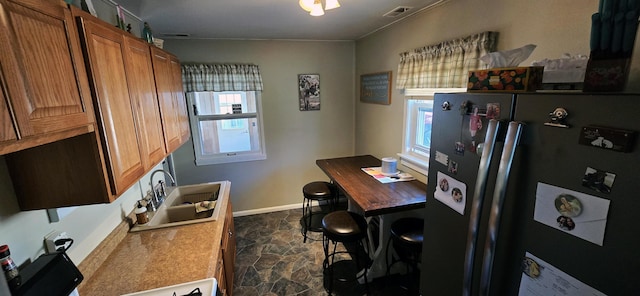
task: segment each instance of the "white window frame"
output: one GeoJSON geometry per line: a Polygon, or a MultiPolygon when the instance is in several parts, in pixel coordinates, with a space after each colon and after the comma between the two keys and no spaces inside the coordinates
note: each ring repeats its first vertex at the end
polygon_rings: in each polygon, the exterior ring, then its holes
{"type": "MultiPolygon", "coordinates": [[[[245,112],[238,114],[197,115],[195,113],[195,94],[191,92],[187,93],[187,98],[189,105],[189,117],[192,136],[195,159],[196,166],[209,165],[227,163],[263,160],[267,158],[264,136],[264,132],[262,116],[261,91],[254,91],[255,95],[255,106],[256,112],[245,112]],[[200,132],[200,121],[233,119],[245,119],[255,118],[257,122],[257,137],[259,140],[258,149],[250,151],[227,152],[210,155],[203,155],[200,148],[202,144],[202,138],[200,132]]],[[[223,92],[213,92],[216,93],[225,93],[223,92]]]]}
{"type": "MultiPolygon", "coordinates": [[[[418,89],[404,89],[405,98],[404,115],[403,140],[401,152],[397,154],[399,156],[401,164],[425,176],[428,176],[429,160],[430,151],[419,151],[424,149],[416,147],[416,137],[418,118],[418,112],[421,107],[429,106],[433,104],[433,98],[436,93],[466,92],[466,88],[422,88],[418,89]]],[[[438,106],[433,106],[434,110],[438,106]]]]}

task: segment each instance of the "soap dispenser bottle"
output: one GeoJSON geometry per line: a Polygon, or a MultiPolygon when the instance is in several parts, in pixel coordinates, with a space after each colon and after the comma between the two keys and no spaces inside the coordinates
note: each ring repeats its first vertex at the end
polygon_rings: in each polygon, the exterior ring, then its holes
{"type": "Polygon", "coordinates": [[[148,220],[147,208],[141,204],[141,201],[138,201],[137,204],[135,211],[134,211],[136,215],[137,223],[141,225],[147,223],[149,219],[148,220]]]}

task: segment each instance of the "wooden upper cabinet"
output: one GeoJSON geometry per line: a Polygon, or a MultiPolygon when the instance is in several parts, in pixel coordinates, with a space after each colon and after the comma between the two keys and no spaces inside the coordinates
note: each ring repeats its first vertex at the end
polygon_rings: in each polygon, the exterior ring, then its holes
{"type": "Polygon", "coordinates": [[[61,0],[0,0],[0,154],[4,154],[21,210],[29,210],[111,202],[127,190],[145,174],[188,139],[189,129],[181,78],[179,61],[172,55],[156,48],[74,7],[68,8],[61,0]]]}
{"type": "Polygon", "coordinates": [[[82,25],[85,47],[87,51],[90,81],[93,85],[95,106],[99,133],[102,139],[102,148],[105,154],[105,164],[111,180],[111,188],[114,195],[119,195],[146,173],[141,151],[137,131],[136,121],[132,103],[125,65],[125,46],[124,37],[121,33],[103,25],[82,18],[82,25]]]}
{"type": "Polygon", "coordinates": [[[0,155],[93,131],[94,118],[86,72],[78,37],[78,33],[70,12],[63,1],[16,1],[0,0],[0,73],[2,84],[3,105],[0,109],[2,117],[0,129],[3,133],[0,137],[0,155]]]}
{"type": "Polygon", "coordinates": [[[171,69],[173,81],[173,95],[177,105],[179,123],[181,139],[180,145],[184,143],[189,139],[190,135],[190,131],[188,113],[183,88],[181,68],[179,60],[175,56],[170,56],[171,69]]]}
{"type": "Polygon", "coordinates": [[[5,141],[10,141],[17,140],[17,135],[7,104],[6,105],[5,85],[3,77],[0,74],[0,142],[5,141]]]}
{"type": "Polygon", "coordinates": [[[183,142],[181,128],[180,105],[174,92],[176,86],[172,70],[173,69],[171,60],[172,56],[168,53],[157,48],[152,48],[153,64],[158,98],[160,106],[162,120],[164,131],[166,148],[168,153],[175,151],[183,142]]]}
{"type": "MultiPolygon", "coordinates": [[[[11,97],[10,91],[14,92],[14,96],[21,98],[26,98],[24,85],[23,81],[19,75],[15,75],[19,69],[11,45],[9,35],[9,28],[5,22],[0,22],[0,108],[0,143],[5,144],[9,142],[14,142],[18,139],[17,126],[14,121],[10,108],[9,101],[11,97]]],[[[0,1],[0,7],[3,13],[5,3],[0,1]]]]}
{"type": "Polygon", "coordinates": [[[151,56],[150,45],[142,40],[131,37],[125,37],[126,67],[130,96],[133,103],[133,109],[136,115],[139,136],[145,169],[146,171],[162,160],[166,155],[159,105],[155,89],[155,82],[151,56]]]}
{"type": "Polygon", "coordinates": [[[5,80],[22,80],[20,81],[7,81],[9,101],[17,122],[18,138],[21,138],[53,132],[94,123],[93,110],[90,105],[91,99],[77,31],[70,12],[63,1],[12,1],[0,0],[3,17],[7,21],[1,25],[6,32],[12,49],[12,53],[2,55],[2,63],[9,63],[9,67],[3,66],[5,80]],[[5,72],[10,69],[16,72],[5,72]]]}

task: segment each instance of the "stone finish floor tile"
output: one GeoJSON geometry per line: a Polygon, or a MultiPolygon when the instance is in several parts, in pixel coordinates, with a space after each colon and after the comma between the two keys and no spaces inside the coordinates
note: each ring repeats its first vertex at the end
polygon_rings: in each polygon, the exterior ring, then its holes
{"type": "MultiPolygon", "coordinates": [[[[308,232],[309,239],[304,244],[299,221],[302,215],[302,209],[295,209],[282,211],[234,218],[237,244],[237,253],[233,292],[234,296],[246,296],[264,295],[271,296],[304,296],[327,295],[323,285],[322,263],[324,259],[321,233],[308,232]]],[[[391,295],[396,296],[407,295],[404,291],[390,288],[389,283],[374,283],[370,285],[370,295],[391,295]]]]}

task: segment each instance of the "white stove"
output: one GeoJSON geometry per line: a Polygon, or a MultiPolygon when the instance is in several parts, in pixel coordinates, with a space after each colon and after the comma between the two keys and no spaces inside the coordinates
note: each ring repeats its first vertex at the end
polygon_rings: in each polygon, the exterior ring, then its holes
{"type": "Polygon", "coordinates": [[[122,295],[123,296],[181,296],[194,295],[211,296],[215,296],[219,295],[217,292],[217,280],[214,278],[205,279],[196,281],[159,288],[143,291],[122,295]],[[198,290],[201,294],[197,294],[198,290]]]}

